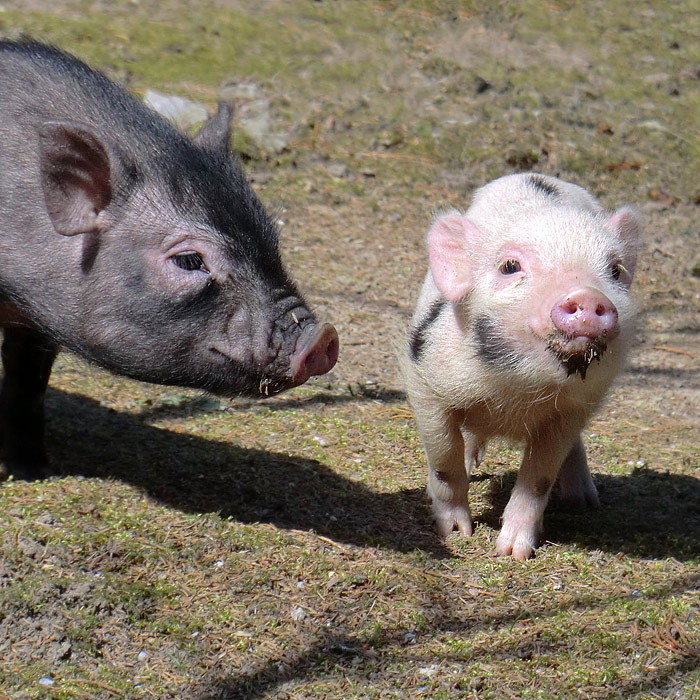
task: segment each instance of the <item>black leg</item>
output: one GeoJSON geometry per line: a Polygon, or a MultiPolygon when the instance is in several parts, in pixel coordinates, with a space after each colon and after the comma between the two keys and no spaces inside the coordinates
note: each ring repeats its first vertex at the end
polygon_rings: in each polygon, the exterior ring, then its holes
{"type": "Polygon", "coordinates": [[[22,327],[5,328],[2,349],[2,357],[4,368],[4,377],[0,394],[0,479],[10,474],[17,478],[28,479],[42,478],[50,473],[44,442],[44,398],[53,363],[58,351],[57,346],[33,329],[22,327]]]}

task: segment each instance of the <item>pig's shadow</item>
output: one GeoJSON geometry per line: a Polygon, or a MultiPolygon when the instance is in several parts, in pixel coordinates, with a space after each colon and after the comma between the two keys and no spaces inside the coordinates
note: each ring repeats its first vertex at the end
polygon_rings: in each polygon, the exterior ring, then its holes
{"type": "Polygon", "coordinates": [[[403,551],[422,549],[440,558],[449,554],[434,532],[422,489],[391,493],[377,493],[361,484],[343,477],[317,461],[287,454],[244,448],[148,425],[141,416],[110,410],[91,398],[50,389],[47,398],[47,446],[53,467],[58,473],[117,479],[135,485],[159,501],[186,512],[213,512],[243,522],[269,522],[284,528],[311,530],[339,541],[364,546],[384,546],[403,551]]]}
{"type": "MultiPolygon", "coordinates": [[[[437,557],[452,556],[436,535],[422,489],[380,494],[338,474],[317,461],[281,453],[243,448],[151,426],[138,415],[116,412],[87,397],[50,390],[47,399],[48,446],[53,465],[60,473],[118,479],[137,486],[158,500],[186,512],[212,512],[244,522],[270,522],[280,527],[312,530],[341,542],[365,546],[386,546],[403,552],[421,548],[437,557]]],[[[621,552],[640,557],[688,560],[700,556],[700,480],[686,475],[662,474],[648,469],[634,469],[628,476],[593,475],[601,497],[601,509],[572,512],[553,500],[545,515],[545,539],[555,543],[575,543],[588,549],[621,552]]],[[[474,480],[489,480],[488,509],[475,513],[476,523],[498,529],[502,513],[515,480],[515,470],[498,477],[476,472],[474,480]]],[[[176,413],[184,416],[197,409],[196,404],[174,408],[176,413]]]]}
{"type": "MultiPolygon", "coordinates": [[[[700,556],[700,479],[685,475],[656,472],[650,469],[634,468],[628,475],[615,476],[593,473],[594,481],[599,492],[601,506],[597,509],[571,510],[553,497],[544,515],[544,540],[557,544],[575,543],[587,549],[620,552],[633,556],[654,559],[672,557],[682,561],[689,561],[700,556]]],[[[495,528],[501,527],[499,521],[518,472],[510,471],[502,477],[492,477],[489,487],[488,499],[490,507],[482,513],[475,513],[475,520],[495,528]]]]}

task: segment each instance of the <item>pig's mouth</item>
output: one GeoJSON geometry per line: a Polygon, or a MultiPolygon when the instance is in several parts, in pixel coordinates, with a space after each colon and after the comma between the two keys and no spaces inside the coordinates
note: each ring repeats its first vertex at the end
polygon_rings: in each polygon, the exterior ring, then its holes
{"type": "Polygon", "coordinates": [[[252,367],[231,357],[224,349],[214,346],[209,349],[223,364],[221,382],[224,387],[223,391],[208,387],[213,393],[236,394],[262,398],[271,396],[304,383],[313,376],[323,375],[332,369],[338,359],[338,336],[334,327],[328,323],[313,323],[303,329],[295,344],[294,351],[289,355],[279,352],[271,362],[263,367],[252,367]],[[234,376],[232,380],[226,381],[226,370],[234,376]]]}
{"type": "Polygon", "coordinates": [[[604,338],[593,339],[586,336],[568,336],[561,333],[550,338],[547,343],[547,348],[553,352],[567,371],[567,376],[578,373],[584,381],[588,368],[594,360],[599,362],[607,348],[607,344],[604,338]]]}
{"type": "Polygon", "coordinates": [[[260,372],[253,370],[241,362],[233,358],[224,350],[217,347],[212,347],[208,349],[216,359],[219,368],[215,375],[206,383],[205,389],[215,394],[225,396],[244,396],[252,398],[264,398],[275,395],[292,387],[293,383],[290,378],[275,372],[268,368],[260,372]]]}

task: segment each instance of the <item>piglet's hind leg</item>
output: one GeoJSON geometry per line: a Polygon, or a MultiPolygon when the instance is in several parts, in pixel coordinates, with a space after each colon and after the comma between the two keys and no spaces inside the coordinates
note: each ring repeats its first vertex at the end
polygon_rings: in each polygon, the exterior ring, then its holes
{"type": "Polygon", "coordinates": [[[554,488],[555,496],[570,509],[596,508],[600,506],[597,490],[593,482],[587,462],[584,446],[580,436],[564,460],[554,488]]]}

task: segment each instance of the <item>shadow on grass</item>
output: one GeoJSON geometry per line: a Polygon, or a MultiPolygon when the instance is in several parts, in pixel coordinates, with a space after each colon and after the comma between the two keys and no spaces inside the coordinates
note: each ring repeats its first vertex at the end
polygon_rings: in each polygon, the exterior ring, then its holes
{"type": "MultiPolygon", "coordinates": [[[[700,479],[685,475],[662,473],[647,469],[635,468],[628,475],[614,476],[594,473],[594,480],[599,492],[601,508],[571,511],[553,498],[544,514],[544,540],[564,544],[574,543],[588,549],[624,553],[634,557],[660,559],[672,557],[680,561],[689,561],[700,557],[700,479]]],[[[492,507],[476,516],[475,520],[496,528],[500,528],[500,518],[515,481],[517,472],[513,470],[492,480],[488,497],[492,507]]]]}
{"type": "Polygon", "coordinates": [[[113,411],[86,397],[50,390],[47,399],[48,417],[48,447],[53,466],[59,473],[118,479],[139,487],[155,499],[185,512],[213,512],[243,522],[268,522],[284,528],[311,530],[339,541],[364,546],[383,546],[401,551],[424,550],[438,557],[447,556],[448,552],[434,532],[422,489],[393,493],[378,493],[357,482],[345,478],[317,461],[281,453],[245,448],[147,425],[140,416],[113,411]]]}
{"type": "MultiPolygon", "coordinates": [[[[332,393],[316,392],[310,396],[296,397],[287,394],[269,399],[237,399],[225,408],[229,411],[238,413],[263,408],[271,411],[290,410],[303,410],[324,405],[337,405],[364,400],[377,401],[383,403],[406,402],[406,394],[402,391],[380,388],[374,389],[360,388],[354,393],[332,393]]],[[[174,418],[186,418],[221,409],[222,400],[204,395],[191,398],[173,405],[163,404],[144,409],[141,416],[153,419],[174,418]]]]}
{"type": "MultiPolygon", "coordinates": [[[[491,666],[495,660],[512,660],[516,666],[530,661],[537,665],[539,659],[570,653],[570,641],[555,634],[542,636],[542,626],[546,626],[549,619],[559,617],[565,607],[584,613],[610,603],[601,590],[602,600],[575,599],[563,607],[559,602],[523,609],[516,605],[497,619],[498,626],[508,626],[525,621],[530,622],[532,629],[517,636],[501,639],[494,633],[483,639],[484,630],[491,629],[495,620],[465,615],[449,592],[433,599],[429,621],[420,630],[419,637],[447,637],[460,640],[463,651],[445,646],[439,657],[412,647],[415,632],[407,637],[405,629],[385,629],[370,643],[340,630],[320,636],[302,649],[289,649],[282,656],[237,669],[229,675],[218,673],[216,679],[204,680],[186,695],[190,700],[255,700],[274,697],[325,697],[323,685],[330,679],[342,685],[351,684],[369,689],[405,687],[410,688],[429,683],[427,671],[441,667],[440,673],[449,679],[450,697],[478,697],[484,680],[475,685],[471,669],[483,662],[491,666]],[[383,670],[388,662],[396,667],[390,676],[383,670]]],[[[595,693],[601,700],[632,697],[639,693],[650,692],[659,697],[668,697],[688,680],[684,677],[700,668],[700,654],[688,647],[687,653],[668,657],[641,675],[626,678],[622,675],[595,693]]],[[[687,590],[692,583],[681,577],[659,597],[669,598],[687,590]]],[[[491,681],[499,698],[503,692],[503,684],[510,685],[510,678],[491,681]]],[[[514,697],[523,678],[514,673],[509,697],[514,697]]],[[[331,691],[327,697],[339,697],[331,691]]]]}
{"type": "MultiPolygon", "coordinates": [[[[319,462],[285,454],[242,448],[146,425],[142,417],[111,410],[86,397],[51,390],[49,397],[51,448],[55,466],[65,473],[118,479],[137,486],[156,499],[186,512],[217,512],[243,522],[266,521],[281,527],[313,530],[336,540],[361,546],[379,545],[401,551],[421,549],[440,557],[448,554],[434,534],[421,489],[382,495],[337,474],[319,462]]],[[[545,517],[546,538],[556,542],[576,542],[584,547],[625,552],[631,556],[686,559],[700,555],[700,481],[692,478],[637,469],[621,477],[595,475],[603,503],[599,511],[569,514],[554,503],[545,517]]],[[[365,687],[374,685],[384,666],[400,654],[404,668],[430,668],[436,659],[419,655],[404,638],[407,629],[386,629],[370,645],[341,626],[275,658],[268,658],[255,665],[217,670],[216,677],[201,680],[185,693],[195,700],[233,700],[271,697],[287,684],[293,689],[321,679],[346,679],[365,687]]],[[[425,624],[418,634],[473,639],[477,645],[470,659],[512,658],[516,661],[558,652],[561,638],[545,642],[534,634],[516,640],[491,638],[487,644],[475,640],[493,624],[492,618],[463,613],[450,586],[441,594],[432,590],[425,624]]],[[[698,668],[700,660],[695,656],[664,665],[644,678],[621,682],[603,698],[624,697],[651,689],[673,689],[682,676],[698,668]]],[[[498,626],[526,619],[543,622],[562,613],[562,604],[545,599],[510,606],[499,615],[498,626]]],[[[477,519],[495,528],[516,476],[514,470],[500,476],[478,475],[490,481],[490,509],[477,519]]],[[[572,599],[566,606],[582,611],[607,604],[607,592],[601,590],[599,597],[572,599]]],[[[686,590],[692,583],[686,576],[658,595],[667,597],[686,590]]],[[[438,663],[460,668],[465,658],[447,650],[438,663]]],[[[391,677],[385,683],[399,683],[402,679],[391,677]]]]}
{"type": "MultiPolygon", "coordinates": [[[[308,529],[343,542],[364,546],[384,546],[401,551],[420,549],[439,557],[451,555],[435,534],[422,489],[380,494],[340,475],[318,461],[280,453],[244,448],[146,425],[141,416],[113,411],[86,397],[49,390],[50,452],[54,466],[62,473],[114,478],[139,486],[152,497],[186,512],[212,512],[244,522],[269,522],[283,528],[308,529]]],[[[545,515],[545,539],[557,543],[576,543],[583,547],[623,553],[643,558],[675,558],[683,562],[700,556],[700,479],[636,468],[627,476],[594,475],[601,497],[601,509],[573,512],[552,501],[545,515]]],[[[491,479],[489,499],[491,508],[476,515],[475,521],[497,529],[517,473],[513,471],[491,479]]],[[[476,474],[475,479],[490,477],[476,474]]]]}
{"type": "Polygon", "coordinates": [[[648,390],[657,387],[664,389],[674,388],[681,389],[687,392],[700,390],[700,368],[672,368],[641,365],[631,365],[627,370],[627,376],[648,390]]]}

